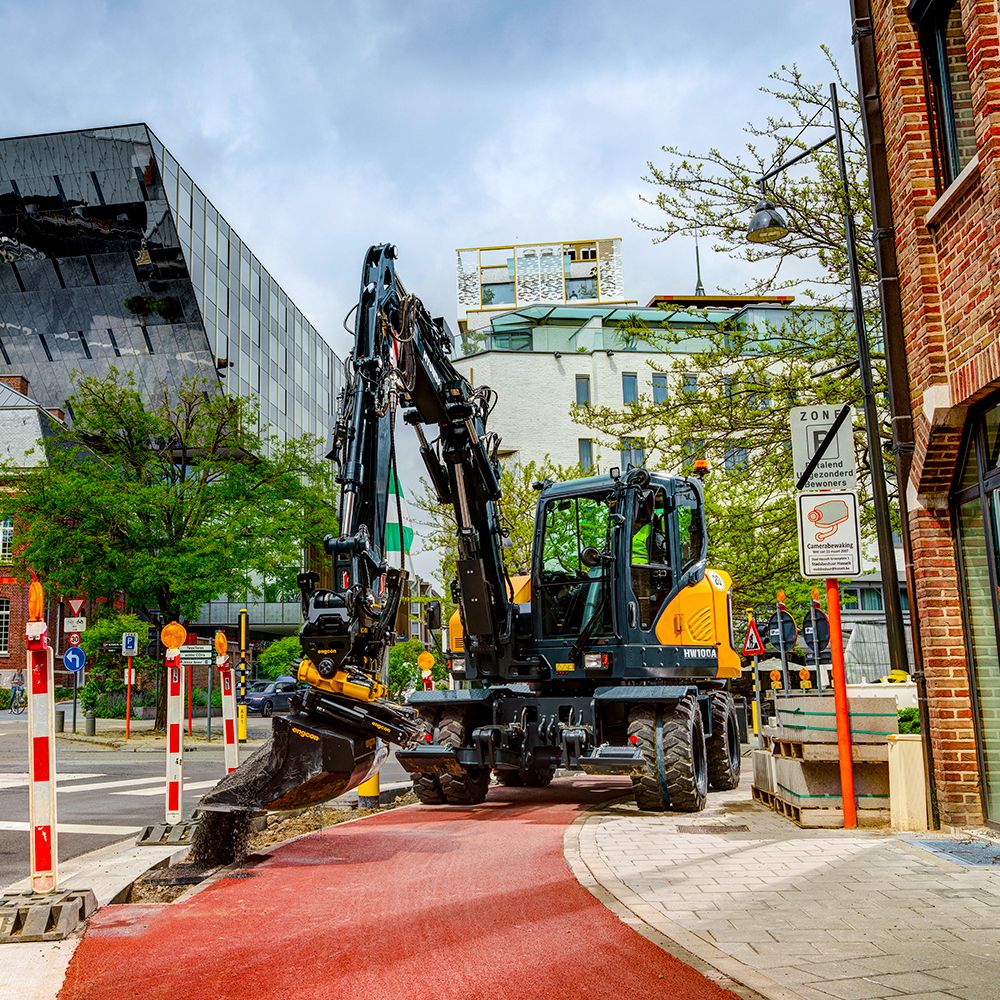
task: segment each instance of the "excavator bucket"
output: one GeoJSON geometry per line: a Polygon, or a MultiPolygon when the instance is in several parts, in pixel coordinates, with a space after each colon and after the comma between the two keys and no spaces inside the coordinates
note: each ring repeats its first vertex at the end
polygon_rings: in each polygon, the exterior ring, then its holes
{"type": "Polygon", "coordinates": [[[354,733],[337,732],[301,714],[286,717],[274,717],[271,739],[236,769],[220,781],[201,801],[199,809],[209,811],[231,811],[284,810],[308,807],[337,797],[351,790],[365,780],[377,763],[376,739],[354,733]]]}
{"type": "Polygon", "coordinates": [[[419,732],[419,721],[412,709],[380,702],[363,703],[312,690],[294,698],[289,717],[274,716],[271,739],[204,796],[199,805],[200,811],[236,811],[285,810],[308,807],[343,795],[363,782],[387,754],[386,740],[408,746],[419,732]]]}

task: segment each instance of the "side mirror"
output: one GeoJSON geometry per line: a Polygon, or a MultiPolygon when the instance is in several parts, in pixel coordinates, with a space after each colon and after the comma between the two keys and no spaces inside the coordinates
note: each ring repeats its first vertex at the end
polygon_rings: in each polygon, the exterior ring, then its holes
{"type": "Polygon", "coordinates": [[[593,546],[587,546],[580,552],[580,559],[583,565],[589,568],[593,568],[601,564],[602,560],[602,556],[599,550],[593,546]]]}
{"type": "Polygon", "coordinates": [[[432,631],[436,631],[440,629],[442,624],[442,611],[440,601],[434,600],[426,603],[426,624],[428,629],[432,631]]]}

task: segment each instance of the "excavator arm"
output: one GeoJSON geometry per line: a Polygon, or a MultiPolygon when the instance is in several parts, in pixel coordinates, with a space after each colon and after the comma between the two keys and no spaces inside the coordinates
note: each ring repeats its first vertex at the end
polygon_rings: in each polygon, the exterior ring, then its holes
{"type": "Polygon", "coordinates": [[[388,514],[395,497],[397,415],[416,431],[420,452],[438,501],[454,509],[459,552],[456,596],[462,616],[467,651],[492,672],[503,672],[512,654],[513,592],[503,560],[496,439],[486,428],[495,397],[487,387],[474,387],[450,362],[451,337],[443,320],[431,318],[418,298],[406,292],[395,273],[396,248],[380,244],[366,253],[355,320],[355,334],[329,456],[337,464],[340,489],[339,531],[323,540],[332,561],[332,586],[320,589],[318,573],[300,574],[304,621],[300,636],[305,657],[298,676],[310,686],[293,698],[290,716],[274,718],[271,741],[203,798],[201,809],[218,811],[299,807],[332,798],[360,784],[385,755],[387,742],[413,747],[424,733],[415,711],[388,701],[384,673],[406,577],[405,565],[389,566],[385,549],[388,514]]]}

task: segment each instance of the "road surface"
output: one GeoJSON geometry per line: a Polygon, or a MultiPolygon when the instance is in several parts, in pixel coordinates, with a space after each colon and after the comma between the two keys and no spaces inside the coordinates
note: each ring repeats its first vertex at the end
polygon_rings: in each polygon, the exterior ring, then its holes
{"type": "Polygon", "coordinates": [[[312,1000],[526,1000],[530,998],[645,1000],[658,996],[691,1000],[733,1000],[733,996],[664,952],[623,923],[575,880],[563,856],[565,828],[583,808],[627,790],[621,779],[566,778],[543,790],[493,787],[486,803],[475,808],[410,806],[291,841],[259,863],[220,879],[181,903],[107,906],[96,915],[72,959],[60,1000],[211,998],[250,995],[256,1000],[306,996],[312,1000]]]}
{"type": "MultiPolygon", "coordinates": [[[[59,856],[62,861],[133,836],[143,827],[164,821],[165,750],[118,750],[59,739],[56,746],[59,834],[59,856]]],[[[26,716],[0,712],[0,890],[28,875],[28,789],[26,716]]],[[[224,775],[222,744],[184,754],[185,815],[190,816],[201,796],[224,775]]],[[[251,738],[266,738],[270,731],[271,720],[250,716],[247,729],[251,738]]],[[[407,775],[392,757],[383,764],[383,782],[403,781],[407,775]]]]}

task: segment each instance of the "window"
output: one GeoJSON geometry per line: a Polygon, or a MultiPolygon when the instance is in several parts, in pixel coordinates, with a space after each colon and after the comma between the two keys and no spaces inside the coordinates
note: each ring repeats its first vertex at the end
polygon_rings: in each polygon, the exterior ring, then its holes
{"type": "Polygon", "coordinates": [[[644,444],[641,439],[633,438],[624,438],[621,443],[620,450],[621,467],[623,471],[627,470],[631,467],[637,468],[643,466],[645,462],[645,453],[644,444]]]}
{"type": "Polygon", "coordinates": [[[592,439],[578,439],[579,464],[585,470],[592,470],[594,466],[593,459],[593,443],[592,439]]]}
{"type": "Polygon", "coordinates": [[[746,447],[740,446],[727,448],[724,453],[724,467],[728,470],[735,469],[746,465],[748,458],[748,452],[746,447]]]}
{"type": "Polygon", "coordinates": [[[514,281],[483,284],[481,291],[481,305],[486,306],[514,304],[515,298],[514,281]]]}
{"type": "Polygon", "coordinates": [[[575,380],[576,390],[576,404],[579,406],[589,406],[591,402],[590,387],[590,377],[586,375],[577,375],[575,380]]]}
{"type": "Polygon", "coordinates": [[[637,375],[633,373],[624,373],[622,377],[623,402],[626,404],[636,403],[638,399],[638,392],[637,375]]]}
{"type": "Polygon", "coordinates": [[[683,445],[683,454],[682,467],[686,472],[692,469],[696,460],[704,457],[705,443],[703,439],[690,439],[683,445]]]}
{"type": "Polygon", "coordinates": [[[652,386],[653,400],[654,404],[661,405],[667,403],[667,378],[666,374],[660,373],[654,373],[652,376],[652,386]]]}
{"type": "Polygon", "coordinates": [[[581,277],[579,278],[567,278],[565,282],[566,296],[567,301],[572,300],[588,300],[597,299],[598,294],[596,277],[581,277]]]}
{"type": "Polygon", "coordinates": [[[493,333],[489,339],[489,346],[491,350],[508,351],[530,351],[532,347],[531,333],[493,333]]]}
{"type": "Polygon", "coordinates": [[[5,655],[9,653],[10,611],[10,600],[5,598],[0,598],[0,654],[5,655]]]}
{"type": "Polygon", "coordinates": [[[639,625],[644,631],[650,630],[673,587],[667,531],[667,505],[664,491],[651,489],[637,495],[631,531],[631,583],[637,604],[639,625]]]}
{"type": "Polygon", "coordinates": [[[683,375],[683,381],[682,386],[683,390],[686,394],[693,395],[697,392],[697,375],[688,373],[683,375]]]}
{"type": "Polygon", "coordinates": [[[705,540],[701,500],[692,486],[686,486],[676,493],[676,507],[677,529],[681,555],[681,572],[686,571],[705,558],[705,540]]]}
{"type": "Polygon", "coordinates": [[[960,3],[955,0],[910,0],[910,16],[917,20],[928,103],[928,114],[939,192],[951,184],[976,153],[975,131],[965,38],[961,18],[960,3]]]}
{"type": "Polygon", "coordinates": [[[0,522],[0,565],[7,565],[12,562],[13,550],[13,523],[11,518],[0,522]]]}

